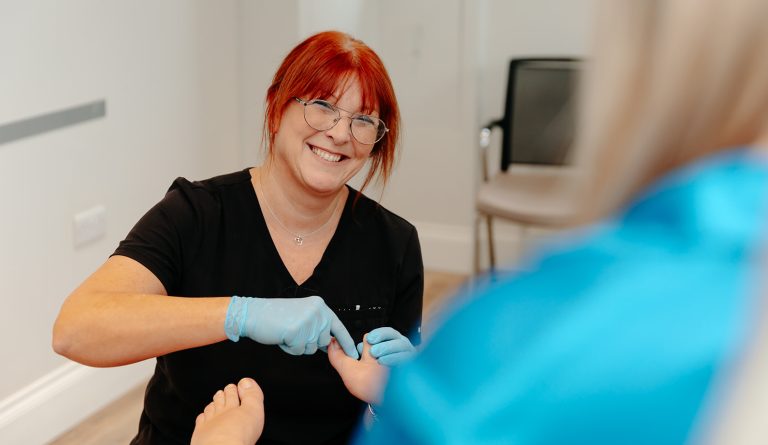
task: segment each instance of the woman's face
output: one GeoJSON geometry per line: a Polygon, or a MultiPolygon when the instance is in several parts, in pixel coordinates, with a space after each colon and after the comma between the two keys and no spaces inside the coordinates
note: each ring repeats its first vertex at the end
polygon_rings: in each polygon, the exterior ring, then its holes
{"type": "MultiPolygon", "coordinates": [[[[342,119],[332,128],[324,131],[315,130],[306,123],[304,116],[304,105],[293,100],[286,109],[275,137],[272,156],[277,163],[281,164],[281,171],[285,171],[302,186],[314,193],[323,195],[337,192],[363,167],[371,152],[373,145],[361,144],[351,135],[348,114],[341,110],[342,119]]],[[[331,97],[323,99],[341,109],[358,114],[362,105],[360,88],[357,79],[349,82],[346,89],[336,91],[331,97]]],[[[302,97],[303,101],[320,98],[302,97]]],[[[376,112],[370,114],[378,116],[376,112]]]]}

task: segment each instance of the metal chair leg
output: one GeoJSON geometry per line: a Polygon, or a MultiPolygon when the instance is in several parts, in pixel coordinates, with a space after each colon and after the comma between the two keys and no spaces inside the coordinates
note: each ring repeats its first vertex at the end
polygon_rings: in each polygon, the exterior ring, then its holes
{"type": "Polygon", "coordinates": [[[474,276],[477,277],[480,272],[480,231],[481,215],[478,213],[476,213],[473,230],[473,252],[474,272],[474,276]]]}
{"type": "Polygon", "coordinates": [[[487,230],[488,242],[489,264],[489,271],[494,274],[496,267],[496,259],[493,238],[492,219],[490,215],[486,215],[487,230]]]}
{"type": "Polygon", "coordinates": [[[526,252],[528,248],[528,234],[527,225],[521,223],[519,226],[519,237],[518,250],[516,254],[517,262],[519,265],[525,256],[526,252]]]}

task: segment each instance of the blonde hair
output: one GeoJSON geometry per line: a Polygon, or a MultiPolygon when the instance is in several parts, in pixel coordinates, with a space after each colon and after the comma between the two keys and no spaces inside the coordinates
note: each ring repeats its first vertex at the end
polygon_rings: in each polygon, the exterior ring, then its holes
{"type": "Polygon", "coordinates": [[[596,219],[615,209],[658,177],[693,160],[726,148],[754,143],[768,128],[768,0],[603,0],[599,4],[593,55],[587,64],[582,93],[580,130],[576,146],[576,162],[586,174],[583,222],[596,219]]]}

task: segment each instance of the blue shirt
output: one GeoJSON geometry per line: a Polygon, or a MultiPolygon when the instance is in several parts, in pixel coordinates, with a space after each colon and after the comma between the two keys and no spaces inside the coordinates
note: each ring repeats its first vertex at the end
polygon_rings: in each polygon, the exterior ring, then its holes
{"type": "Polygon", "coordinates": [[[758,263],[754,260],[764,247],[768,184],[768,164],[747,150],[735,150],[708,158],[664,177],[621,214],[563,242],[548,246],[531,265],[532,271],[518,275],[459,303],[415,360],[393,370],[374,429],[359,440],[364,444],[682,444],[696,432],[696,422],[722,373],[734,364],[750,331],[751,315],[757,303],[758,263]]]}

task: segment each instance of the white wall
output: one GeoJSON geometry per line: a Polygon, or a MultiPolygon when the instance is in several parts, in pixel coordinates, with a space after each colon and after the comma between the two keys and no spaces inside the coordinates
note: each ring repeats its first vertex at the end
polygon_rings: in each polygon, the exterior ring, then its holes
{"type": "Polygon", "coordinates": [[[262,135],[265,95],[274,74],[282,60],[294,45],[298,43],[298,19],[299,9],[297,0],[274,1],[270,0],[240,0],[239,5],[239,20],[240,36],[239,63],[242,82],[240,88],[240,108],[241,112],[240,131],[242,143],[241,159],[244,165],[258,165],[263,158],[262,135]]]}
{"type": "Polygon", "coordinates": [[[65,296],[109,255],[140,215],[162,196],[175,176],[202,178],[239,166],[239,92],[237,6],[235,1],[68,0],[2,0],[0,8],[0,124],[100,99],[107,100],[106,118],[0,146],[0,306],[0,358],[0,443],[39,443],[111,400],[148,374],[150,363],[116,370],[98,370],[73,365],[51,352],[51,324],[65,296]],[[106,236],[78,249],[73,248],[73,214],[97,205],[106,206],[106,236]]]}

